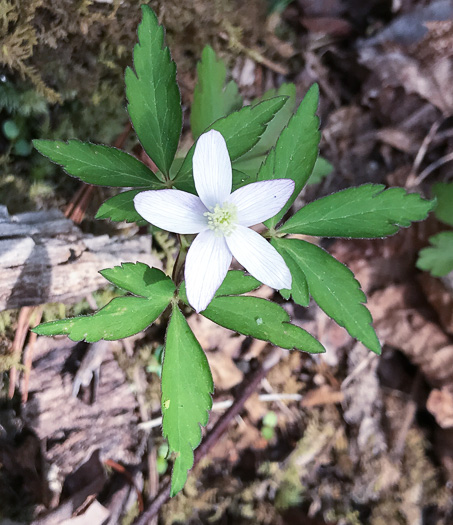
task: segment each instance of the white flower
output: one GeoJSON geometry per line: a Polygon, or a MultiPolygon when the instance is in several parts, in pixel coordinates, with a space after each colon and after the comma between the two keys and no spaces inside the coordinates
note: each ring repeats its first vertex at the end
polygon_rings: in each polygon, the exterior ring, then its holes
{"type": "Polygon", "coordinates": [[[280,254],[260,234],[248,228],[274,216],[280,211],[294,191],[294,182],[289,179],[266,180],[249,184],[238,189],[232,193],[232,168],[225,140],[219,132],[211,130],[198,138],[193,158],[193,175],[198,196],[175,189],[167,189],[141,192],[134,199],[135,208],[142,217],[154,225],[167,231],[182,234],[198,234],[189,249],[185,264],[186,293],[190,304],[198,313],[206,308],[225,278],[233,257],[253,276],[261,282],[275,289],[290,289],[292,281],[290,271],[280,254]]]}

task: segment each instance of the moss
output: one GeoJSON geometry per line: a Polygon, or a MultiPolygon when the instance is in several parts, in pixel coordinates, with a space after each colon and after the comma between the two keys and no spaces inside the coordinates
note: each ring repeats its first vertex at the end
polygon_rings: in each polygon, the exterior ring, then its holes
{"type": "Polygon", "coordinates": [[[393,486],[389,487],[381,493],[379,499],[373,507],[372,513],[369,521],[371,525],[384,525],[388,523],[400,523],[404,525],[409,525],[422,519],[423,509],[433,506],[441,508],[445,502],[446,494],[435,468],[427,456],[426,441],[420,429],[412,428],[407,435],[405,449],[401,464],[398,470],[404,473],[393,486]]]}
{"type": "MultiPolygon", "coordinates": [[[[18,125],[22,134],[16,139],[23,145],[30,145],[33,138],[66,139],[72,138],[110,144],[119,136],[128,121],[124,91],[124,70],[132,61],[132,52],[136,39],[136,30],[141,16],[140,3],[149,3],[166,27],[167,39],[178,67],[178,73],[184,104],[190,103],[195,76],[195,65],[205,44],[210,43],[224,56],[232,58],[237,52],[228,38],[226,28],[231,28],[244,46],[259,46],[265,31],[265,4],[259,0],[246,3],[236,0],[188,0],[183,3],[173,0],[156,0],[148,2],[137,0],[114,0],[110,3],[96,2],[89,0],[0,0],[0,65],[4,66],[4,73],[0,78],[0,114],[18,125]],[[255,24],[244,24],[249,20],[255,20],[255,24]]],[[[11,191],[2,192],[0,200],[10,208],[10,212],[21,211],[18,194],[26,209],[57,206],[71,197],[78,184],[76,180],[63,176],[61,170],[34,153],[28,154],[28,148],[17,148],[14,141],[6,140],[0,130],[0,169],[4,174],[13,173],[20,180],[12,185],[0,175],[1,187],[21,186],[16,195],[11,191]],[[32,186],[36,180],[45,182],[46,188],[32,186]],[[54,203],[47,198],[50,191],[54,191],[54,203]]],[[[137,142],[132,133],[126,147],[129,151],[137,142]]]]}
{"type": "Polygon", "coordinates": [[[50,102],[61,102],[61,96],[53,89],[46,84],[40,74],[37,66],[32,64],[29,59],[33,56],[34,48],[38,41],[37,31],[33,23],[34,21],[37,9],[42,6],[43,0],[26,1],[22,0],[15,1],[7,0],[0,0],[0,38],[2,42],[0,50],[0,63],[12,70],[17,71],[22,78],[28,78],[34,85],[37,92],[45,96],[50,102]]]}

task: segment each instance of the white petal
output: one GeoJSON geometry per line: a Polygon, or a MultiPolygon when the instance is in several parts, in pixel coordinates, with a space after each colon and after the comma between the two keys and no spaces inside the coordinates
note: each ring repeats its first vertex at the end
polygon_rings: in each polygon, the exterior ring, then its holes
{"type": "Polygon", "coordinates": [[[244,226],[251,226],[267,220],[277,214],[284,206],[294,191],[295,183],[290,179],[276,179],[272,180],[261,181],[249,184],[238,189],[231,194],[229,201],[236,205],[238,210],[238,223],[244,226]]]}
{"type": "Polygon", "coordinates": [[[206,206],[211,209],[217,204],[221,205],[226,201],[231,192],[232,186],[232,170],[231,163],[225,140],[221,134],[214,129],[200,136],[197,142],[193,158],[193,171],[195,186],[199,197],[206,206]]]}
{"type": "Polygon", "coordinates": [[[277,252],[273,246],[260,235],[254,231],[238,224],[235,229],[230,235],[225,238],[229,248],[236,259],[249,273],[261,282],[277,290],[284,289],[291,289],[291,285],[292,281],[291,274],[282,256],[277,252]]]}
{"type": "Polygon", "coordinates": [[[185,264],[185,274],[186,290],[188,301],[193,308],[198,312],[202,311],[208,306],[225,277],[231,263],[232,255],[227,245],[223,236],[216,236],[212,230],[207,230],[200,233],[193,242],[188,252],[185,264]]]}
{"type": "Polygon", "coordinates": [[[134,197],[134,205],[136,210],[145,220],[158,227],[170,232],[184,234],[195,234],[207,228],[207,218],[203,214],[208,210],[197,196],[179,190],[167,189],[162,190],[153,190],[141,192],[134,197]]]}

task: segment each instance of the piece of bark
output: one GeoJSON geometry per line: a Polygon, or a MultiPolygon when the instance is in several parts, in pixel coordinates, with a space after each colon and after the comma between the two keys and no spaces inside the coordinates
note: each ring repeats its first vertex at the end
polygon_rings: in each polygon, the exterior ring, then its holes
{"type": "Polygon", "coordinates": [[[114,342],[106,352],[100,370],[98,390],[95,402],[89,405],[73,395],[73,379],[86,348],[63,337],[50,338],[39,337],[36,344],[34,361],[29,387],[29,401],[23,408],[22,415],[25,425],[32,428],[41,439],[47,441],[46,460],[59,469],[60,480],[71,473],[89,457],[93,451],[99,449],[101,460],[109,458],[121,463],[132,464],[139,462],[141,437],[137,428],[137,403],[122,371],[113,356],[112,349],[114,342]]]}
{"type": "Polygon", "coordinates": [[[137,236],[133,238],[101,236],[95,236],[83,233],[58,210],[54,210],[20,214],[9,217],[3,206],[0,218],[0,311],[52,302],[60,302],[73,303],[105,285],[106,281],[98,272],[102,269],[118,265],[123,262],[143,262],[151,266],[162,268],[161,262],[151,254],[151,236],[137,236]]]}

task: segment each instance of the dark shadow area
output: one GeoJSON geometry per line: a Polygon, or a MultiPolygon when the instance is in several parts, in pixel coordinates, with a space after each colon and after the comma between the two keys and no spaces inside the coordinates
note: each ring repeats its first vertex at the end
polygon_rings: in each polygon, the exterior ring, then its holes
{"type": "Polygon", "coordinates": [[[33,306],[46,303],[49,297],[52,274],[52,264],[47,251],[45,244],[35,244],[29,256],[25,262],[7,301],[5,309],[16,309],[25,306],[33,306]]]}

